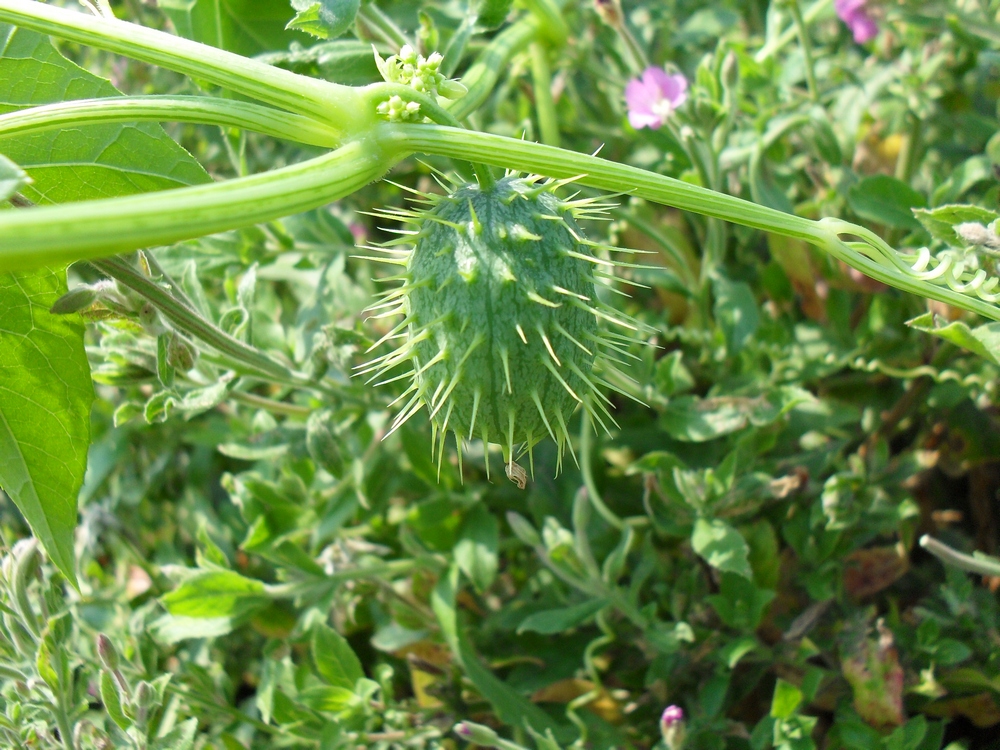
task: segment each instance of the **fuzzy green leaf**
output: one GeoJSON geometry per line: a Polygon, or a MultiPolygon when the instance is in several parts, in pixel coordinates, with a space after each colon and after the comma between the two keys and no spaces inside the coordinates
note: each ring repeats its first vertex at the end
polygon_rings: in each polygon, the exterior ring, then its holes
{"type": "Polygon", "coordinates": [[[931,313],[927,313],[907,322],[909,326],[939,337],[968,350],[995,364],[1000,364],[1000,323],[990,323],[971,329],[963,321],[946,322],[931,313]]]}
{"type": "Polygon", "coordinates": [[[100,681],[100,692],[102,701],[106,711],[112,720],[125,732],[132,727],[132,722],[125,714],[123,710],[118,688],[111,674],[106,671],[102,671],[100,681]]]}
{"type": "Polygon", "coordinates": [[[311,643],[312,658],[317,671],[326,682],[333,686],[352,691],[359,680],[364,677],[364,672],[358,658],[345,639],[333,629],[325,625],[318,625],[313,628],[311,643]]]}
{"type": "Polygon", "coordinates": [[[291,5],[297,12],[294,18],[286,24],[287,29],[299,30],[321,39],[334,39],[345,33],[353,23],[360,6],[360,0],[291,0],[291,5]]]}
{"type": "Polygon", "coordinates": [[[180,616],[210,618],[226,617],[241,614],[266,602],[265,588],[262,582],[244,577],[232,571],[215,570],[197,573],[183,582],[178,588],[164,596],[161,600],[170,614],[180,616]]]}
{"type": "Polygon", "coordinates": [[[77,518],[77,498],[85,473],[90,435],[90,411],[94,396],[83,340],[83,326],[76,318],[50,315],[49,308],[67,290],[63,272],[39,271],[0,275],[0,480],[0,485],[21,511],[53,562],[75,584],[73,534],[77,518]]]}
{"type": "Polygon", "coordinates": [[[692,546],[696,553],[713,567],[721,571],[736,573],[746,578],[752,578],[752,571],[748,562],[749,548],[746,542],[736,529],[721,519],[709,519],[701,518],[696,521],[691,539],[692,546]]]}
{"type": "Polygon", "coordinates": [[[536,632],[547,635],[561,633],[584,622],[608,605],[605,599],[594,599],[580,604],[568,607],[543,611],[534,613],[525,618],[518,627],[517,633],[536,632]]]}
{"type": "Polygon", "coordinates": [[[995,211],[977,205],[943,205],[932,209],[916,209],[912,212],[933,237],[953,247],[963,247],[969,243],[959,237],[953,228],[959,224],[971,222],[979,223],[985,226],[999,219],[1000,215],[995,211]]]}

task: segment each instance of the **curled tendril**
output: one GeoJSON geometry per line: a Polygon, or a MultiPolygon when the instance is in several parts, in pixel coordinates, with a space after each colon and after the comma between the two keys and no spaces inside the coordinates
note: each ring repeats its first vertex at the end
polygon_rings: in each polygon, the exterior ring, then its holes
{"type": "Polygon", "coordinates": [[[926,247],[915,251],[897,251],[874,232],[839,219],[827,218],[818,222],[821,228],[831,233],[825,248],[853,267],[874,278],[901,289],[977,313],[993,320],[1000,320],[1000,280],[994,268],[984,268],[983,263],[985,256],[976,250],[949,248],[933,255],[926,247]],[[861,241],[843,241],[841,235],[855,236],[861,241]]]}

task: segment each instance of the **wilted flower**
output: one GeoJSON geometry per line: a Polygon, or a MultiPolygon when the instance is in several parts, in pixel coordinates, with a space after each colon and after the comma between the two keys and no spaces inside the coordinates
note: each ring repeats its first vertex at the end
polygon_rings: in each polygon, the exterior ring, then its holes
{"type": "Polygon", "coordinates": [[[853,34],[855,42],[860,44],[869,41],[877,35],[878,29],[876,22],[869,14],[866,8],[867,0],[835,0],[835,9],[838,16],[847,26],[853,34]]]}
{"type": "Polygon", "coordinates": [[[679,750],[684,747],[685,733],[684,712],[680,707],[675,705],[668,705],[661,716],[660,727],[664,743],[669,750],[679,750]]]}
{"type": "Polygon", "coordinates": [[[625,94],[630,125],[637,129],[648,127],[658,129],[672,113],[687,100],[687,81],[682,74],[668,74],[660,68],[650,67],[644,71],[641,78],[631,80],[626,87],[625,94]]]}

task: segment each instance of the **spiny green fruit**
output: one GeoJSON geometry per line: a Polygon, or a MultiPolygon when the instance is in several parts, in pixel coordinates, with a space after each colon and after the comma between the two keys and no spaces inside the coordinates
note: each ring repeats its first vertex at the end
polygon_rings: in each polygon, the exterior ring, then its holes
{"type": "Polygon", "coordinates": [[[604,427],[611,418],[602,386],[621,390],[604,379],[616,354],[628,355],[621,342],[631,338],[603,330],[604,322],[634,333],[638,325],[599,301],[597,291],[599,267],[616,265],[593,254],[592,249],[605,246],[587,240],[575,220],[603,209],[591,200],[562,201],[552,191],[563,183],[508,176],[484,190],[477,184],[462,185],[446,196],[419,194],[427,207],[419,211],[392,211],[379,214],[414,226],[399,239],[379,248],[406,271],[391,279],[402,283],[373,308],[385,310],[382,315],[402,314],[405,318],[378,343],[402,336],[406,341],[395,351],[370,362],[362,371],[380,380],[400,365],[410,363],[410,372],[381,380],[387,382],[410,377],[410,385],[398,401],[407,400],[394,423],[394,430],[426,406],[436,433],[434,442],[439,462],[448,430],[455,432],[458,441],[476,438],[500,444],[509,468],[518,455],[549,435],[558,445],[560,458],[569,438],[567,423],[575,408],[582,406],[604,427]]]}

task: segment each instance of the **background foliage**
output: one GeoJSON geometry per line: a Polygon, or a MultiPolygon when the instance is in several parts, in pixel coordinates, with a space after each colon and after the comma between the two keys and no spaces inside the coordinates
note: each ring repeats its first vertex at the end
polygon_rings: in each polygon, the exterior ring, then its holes
{"type": "MultiPolygon", "coordinates": [[[[523,491],[505,479],[500,453],[468,445],[461,475],[453,455],[439,469],[431,462],[430,427],[421,415],[387,438],[397,386],[372,387],[351,374],[392,322],[365,318],[385,269],[356,255],[355,244],[391,239],[393,226],[367,212],[406,205],[406,188],[437,190],[432,171],[448,162],[407,160],[392,176],[332,206],[262,226],[156,249],[136,261],[147,278],[179,289],[203,315],[229,334],[287,364],[295,377],[263,377],[195,344],[134,293],[83,263],[70,269],[71,287],[84,289],[55,316],[46,312],[67,288],[55,271],[0,277],[0,442],[30,446],[21,463],[0,465],[0,480],[46,546],[45,561],[12,503],[3,505],[0,731],[4,746],[83,748],[439,748],[466,744],[454,723],[473,720],[482,745],[645,749],[664,742],[658,723],[665,705],[683,707],[688,748],[1000,748],[1000,580],[947,569],[915,544],[927,532],[960,549],[998,553],[1000,433],[996,407],[997,343],[970,315],[883,287],[803,244],[618,196],[609,222],[588,225],[591,236],[641,250],[661,269],[628,271],[616,304],[651,327],[653,346],[630,349],[636,401],[611,393],[619,428],[598,435],[577,413],[575,454],[557,476],[554,445],[536,448],[534,478],[523,491]],[[86,462],[75,548],[39,529],[74,525],[69,465],[86,462]],[[93,409],[92,437],[70,433],[69,416],[93,409]],[[59,340],[77,341],[77,356],[63,360],[59,340]]],[[[660,172],[807,217],[840,216],[866,224],[898,247],[943,246],[957,221],[996,219],[1000,67],[996,2],[870,4],[882,31],[861,47],[824,0],[815,4],[623,2],[624,34],[613,2],[567,2],[568,39],[517,55],[473,123],[480,129],[538,140],[539,79],[531,55],[544,55],[562,146],[660,172]],[[622,90],[644,67],[643,56],[687,75],[690,100],[662,129],[628,127],[622,90]],[[792,18],[805,10],[808,46],[795,36],[792,18]],[[960,214],[912,212],[957,203],[971,206],[960,214]]],[[[428,52],[441,50],[457,76],[503,22],[503,3],[239,0],[112,4],[118,15],[310,75],[353,85],[379,80],[370,45],[392,55],[405,38],[428,52]]],[[[196,126],[125,124],[0,139],[3,207],[130,194],[261,172],[319,152],[244,132],[196,126]]],[[[127,92],[197,93],[208,84],[0,25],[0,112],[57,101],[127,92]]]]}

